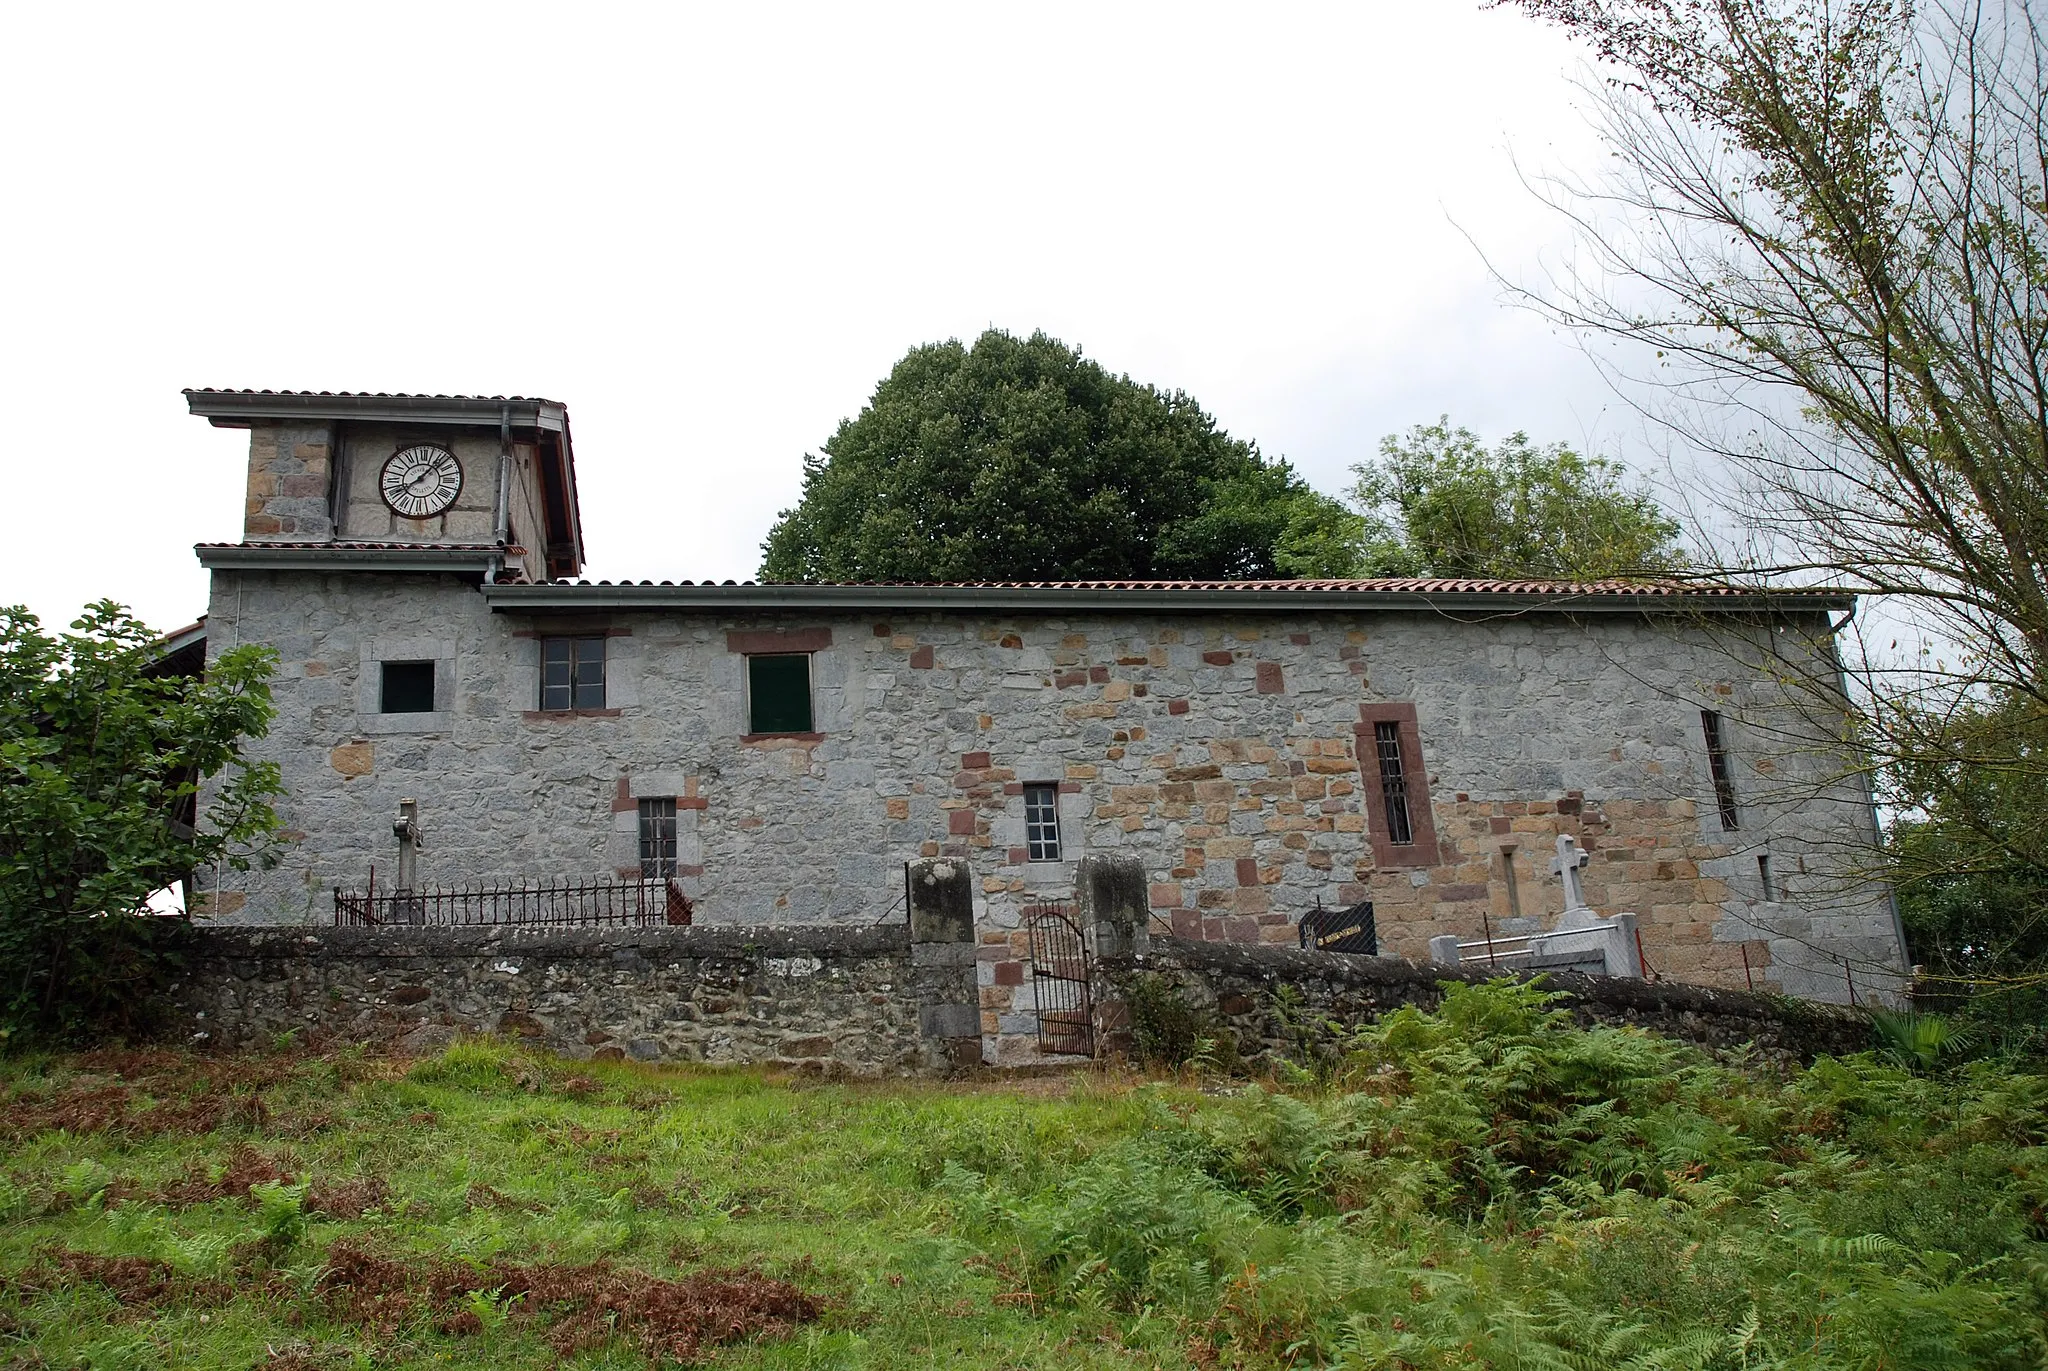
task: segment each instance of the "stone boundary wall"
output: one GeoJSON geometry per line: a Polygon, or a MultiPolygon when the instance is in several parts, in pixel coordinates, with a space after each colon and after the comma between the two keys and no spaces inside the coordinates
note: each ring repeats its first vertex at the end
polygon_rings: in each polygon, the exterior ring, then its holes
{"type": "MultiPolygon", "coordinates": [[[[1283,984],[1294,988],[1297,1020],[1318,1026],[1332,1020],[1349,1029],[1406,1005],[1432,1009],[1441,999],[1443,982],[1479,983],[1494,978],[1483,968],[1458,968],[1403,960],[1252,945],[1197,941],[1154,933],[1099,961],[1099,998],[1114,1005],[1134,976],[1154,972],[1179,989],[1192,1007],[1210,1013],[1237,1036],[1240,1054],[1248,1060],[1283,1051],[1295,1041],[1275,1012],[1275,990],[1283,984]]],[[[1709,987],[1550,972],[1545,985],[1568,995],[1563,1004],[1581,1023],[1637,1027],[1718,1051],[1750,1044],[1767,1060],[1809,1062],[1817,1055],[1857,1052],[1870,1046],[1869,1022],[1851,1009],[1709,987]]],[[[1115,1028],[1123,1027],[1122,1005],[1116,1004],[1115,1028]]],[[[1327,1040],[1333,1035],[1319,1026],[1314,1034],[1327,1040]]]]}
{"type": "Polygon", "coordinates": [[[219,927],[195,929],[184,978],[173,988],[174,1026],[195,1043],[244,1048],[295,1031],[305,1042],[396,1041],[413,1050],[436,1050],[461,1033],[507,1033],[563,1057],[678,1062],[775,1062],[832,1075],[928,1074],[980,1061],[972,941],[918,940],[901,924],[891,927],[406,928],[334,929],[219,927]]]}

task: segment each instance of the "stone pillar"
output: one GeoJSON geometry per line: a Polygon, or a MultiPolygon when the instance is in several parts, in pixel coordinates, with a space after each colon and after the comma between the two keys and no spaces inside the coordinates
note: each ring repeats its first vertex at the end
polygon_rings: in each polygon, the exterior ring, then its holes
{"type": "Polygon", "coordinates": [[[334,433],[331,425],[312,424],[258,423],[250,428],[249,468],[245,512],[245,542],[270,539],[327,541],[333,538],[335,526],[332,482],[334,433]]]}
{"type": "Polygon", "coordinates": [[[936,1064],[961,1069],[980,1063],[982,1055],[982,1036],[976,972],[976,937],[971,874],[965,861],[957,859],[926,859],[909,865],[909,927],[912,968],[916,979],[921,1033],[936,1064]]]}
{"type": "Polygon", "coordinates": [[[1138,857],[1121,853],[1085,856],[1078,865],[1076,884],[1077,911],[1097,959],[1119,959],[1140,955],[1149,950],[1149,913],[1147,875],[1138,857]]]}
{"type": "Polygon", "coordinates": [[[1454,935],[1440,935],[1429,939],[1430,958],[1433,963],[1456,966],[1460,964],[1461,960],[1460,940],[1454,935]]]}
{"type": "Polygon", "coordinates": [[[1078,866],[1076,878],[1076,909],[1083,932],[1090,945],[1095,971],[1093,982],[1098,1055],[1109,1053],[1129,1055],[1135,1046],[1129,1009],[1118,987],[1149,950],[1149,893],[1145,869],[1139,858],[1125,853],[1084,856],[1078,866]]]}
{"type": "Polygon", "coordinates": [[[1639,953],[1638,928],[1638,916],[1632,912],[1620,912],[1613,918],[1606,951],[1607,975],[1637,979],[1644,979],[1639,953]]]}

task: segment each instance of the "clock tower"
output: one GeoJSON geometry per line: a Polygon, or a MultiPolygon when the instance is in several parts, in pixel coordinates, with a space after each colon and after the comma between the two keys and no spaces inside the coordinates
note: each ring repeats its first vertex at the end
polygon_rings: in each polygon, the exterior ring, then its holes
{"type": "Polygon", "coordinates": [[[563,404],[534,398],[228,390],[186,390],[190,411],[221,427],[248,429],[250,441],[243,542],[203,549],[210,563],[249,565],[475,569],[488,579],[537,581],[573,577],[581,570],[582,546],[568,417],[563,404]]]}

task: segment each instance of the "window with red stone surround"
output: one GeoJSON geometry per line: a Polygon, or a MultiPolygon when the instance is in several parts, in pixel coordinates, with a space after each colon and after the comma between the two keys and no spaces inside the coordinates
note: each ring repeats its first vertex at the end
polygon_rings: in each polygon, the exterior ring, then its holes
{"type": "Polygon", "coordinates": [[[1406,702],[1380,702],[1360,706],[1361,722],[1355,726],[1356,752],[1368,816],[1368,830],[1376,866],[1383,868],[1431,867],[1439,862],[1439,849],[1414,704],[1406,702]],[[1407,842],[1393,841],[1399,834],[1398,815],[1389,813],[1389,790],[1404,792],[1407,817],[1407,842]],[[1383,733],[1390,745],[1383,760],[1381,741],[1383,733]]]}
{"type": "Polygon", "coordinates": [[[771,741],[796,741],[808,743],[822,742],[824,735],[808,726],[812,721],[811,662],[804,661],[802,722],[808,725],[801,729],[761,730],[756,716],[760,701],[756,698],[755,659],[805,658],[832,645],[832,632],[829,626],[797,629],[731,630],[726,633],[728,650],[748,659],[743,672],[743,708],[747,721],[747,731],[740,736],[743,744],[771,741]]]}

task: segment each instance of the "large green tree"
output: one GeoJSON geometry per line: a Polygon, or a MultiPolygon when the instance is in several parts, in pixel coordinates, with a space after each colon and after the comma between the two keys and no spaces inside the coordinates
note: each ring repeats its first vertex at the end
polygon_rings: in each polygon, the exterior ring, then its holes
{"type": "Polygon", "coordinates": [[[52,635],[22,606],[0,608],[0,1041],[59,1039],[138,1027],[167,949],[170,921],[140,916],[152,894],[218,862],[244,868],[261,853],[279,823],[269,803],[281,791],[276,765],[245,757],[243,743],[265,733],[275,713],[268,685],[274,654],[250,644],[222,653],[200,678],[161,673],[155,635],[115,603],[90,605],[66,635],[52,635]],[[200,786],[217,777],[202,808],[200,786]]]}
{"type": "Polygon", "coordinates": [[[1352,497],[1363,514],[1356,565],[1360,574],[1380,576],[1534,577],[1584,580],[1661,574],[1683,566],[1678,523],[1614,461],[1581,455],[1563,443],[1538,446],[1518,431],[1489,449],[1476,434],[1445,419],[1384,438],[1377,461],[1356,465],[1352,497]]]}
{"type": "Polygon", "coordinates": [[[1191,397],[1113,375],[1074,348],[1038,332],[1026,339],[991,329],[967,347],[955,340],[913,348],[880,383],[866,407],[805,462],[802,500],[782,515],[764,542],[760,577],[770,581],[910,581],[1132,578],[1257,578],[1338,573],[1345,569],[1342,506],[1309,488],[1284,461],[1266,461],[1252,444],[1228,435],[1191,397]]]}

